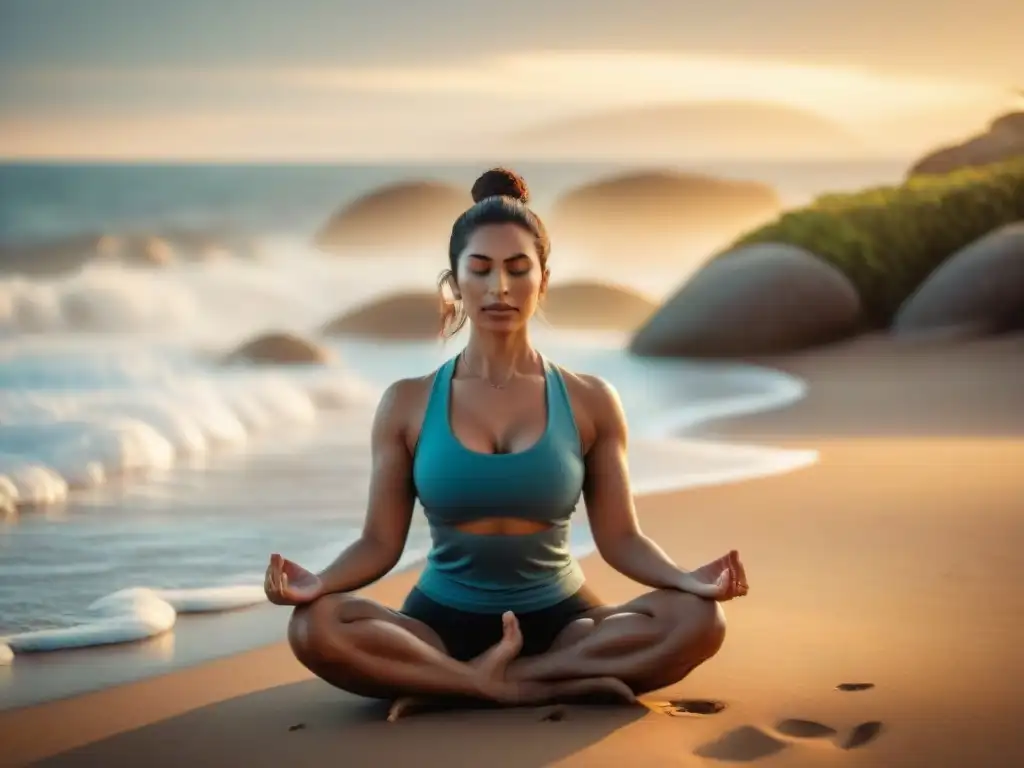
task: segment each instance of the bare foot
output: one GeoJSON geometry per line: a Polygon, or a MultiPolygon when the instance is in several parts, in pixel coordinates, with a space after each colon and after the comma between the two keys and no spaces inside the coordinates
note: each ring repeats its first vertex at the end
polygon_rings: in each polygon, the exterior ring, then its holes
{"type": "Polygon", "coordinates": [[[389,710],[387,718],[387,722],[395,722],[402,717],[430,707],[432,700],[426,697],[414,696],[407,696],[394,701],[389,710]]]}
{"type": "Polygon", "coordinates": [[[518,655],[522,649],[523,639],[520,627],[514,613],[509,611],[502,614],[503,635],[500,641],[469,663],[477,670],[482,693],[487,698],[500,699],[501,690],[506,687],[505,674],[508,666],[518,655]]]}
{"type": "Polygon", "coordinates": [[[627,703],[636,703],[636,695],[626,683],[614,677],[596,677],[548,682],[519,682],[514,684],[513,700],[509,703],[536,705],[583,698],[609,698],[627,703]]]}
{"type": "Polygon", "coordinates": [[[502,615],[503,627],[503,639],[469,663],[477,669],[480,675],[481,695],[500,704],[515,705],[534,705],[574,698],[591,697],[608,697],[632,703],[636,701],[634,692],[623,681],[610,677],[600,677],[548,682],[528,682],[507,680],[505,676],[508,666],[522,650],[523,640],[517,618],[511,611],[502,615]]]}
{"type": "MultiPolygon", "coordinates": [[[[508,702],[511,698],[505,678],[505,673],[508,666],[518,655],[522,649],[523,639],[519,625],[514,613],[508,611],[502,615],[503,635],[500,641],[468,663],[476,671],[481,698],[498,702],[508,702]]],[[[387,718],[389,722],[394,722],[401,718],[426,709],[437,703],[438,698],[420,695],[399,698],[391,705],[387,718]]]]}

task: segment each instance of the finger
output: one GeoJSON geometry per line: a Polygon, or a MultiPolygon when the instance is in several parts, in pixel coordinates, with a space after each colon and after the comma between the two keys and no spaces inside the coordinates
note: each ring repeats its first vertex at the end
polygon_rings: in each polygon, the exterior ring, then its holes
{"type": "Polygon", "coordinates": [[[730,566],[727,570],[728,576],[728,590],[727,588],[728,599],[731,599],[735,597],[737,593],[736,571],[730,566]]]}
{"type": "Polygon", "coordinates": [[[738,552],[734,550],[731,555],[731,565],[736,570],[739,582],[743,584],[747,584],[747,577],[745,568],[739,556],[738,552]]]}
{"type": "Polygon", "coordinates": [[[713,597],[717,599],[729,599],[730,579],[728,569],[726,569],[721,572],[716,580],[714,593],[713,597]]]}
{"type": "Polygon", "coordinates": [[[281,594],[287,596],[289,587],[287,573],[282,573],[280,578],[279,587],[281,594]]]}
{"type": "Polygon", "coordinates": [[[734,566],[737,576],[738,589],[741,595],[741,596],[746,595],[749,589],[746,572],[737,552],[734,556],[734,566]]]}
{"type": "Polygon", "coordinates": [[[276,555],[275,576],[279,584],[282,575],[286,572],[288,563],[289,561],[281,555],[276,555]]]}

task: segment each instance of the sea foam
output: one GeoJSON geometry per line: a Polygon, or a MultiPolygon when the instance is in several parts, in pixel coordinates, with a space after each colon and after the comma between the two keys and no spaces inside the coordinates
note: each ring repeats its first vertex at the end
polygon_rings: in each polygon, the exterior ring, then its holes
{"type": "MultiPolygon", "coordinates": [[[[308,332],[346,307],[377,294],[431,283],[433,263],[382,270],[379,261],[327,260],[304,254],[298,270],[295,254],[285,251],[256,263],[219,262],[145,270],[98,264],[66,278],[44,281],[0,280],[0,327],[9,333],[0,351],[0,513],[59,503],[80,490],[101,490],[117,478],[137,480],[106,522],[79,529],[74,520],[91,512],[79,508],[55,529],[16,525],[40,554],[5,563],[2,574],[13,590],[36,579],[68,588],[59,617],[43,622],[31,609],[9,625],[22,630],[0,639],[0,659],[21,653],[136,641],[170,632],[182,614],[231,610],[262,603],[262,554],[276,548],[314,571],[332,561],[361,527],[368,471],[369,414],[383,386],[398,377],[423,374],[457,351],[458,343],[395,345],[343,339],[330,342],[342,363],[324,366],[268,367],[222,366],[216,359],[240,341],[268,328],[308,332]],[[244,456],[269,442],[278,448],[258,469],[222,471],[204,479],[177,470],[225,449],[244,456]],[[356,415],[338,434],[313,440],[293,456],[290,437],[318,424],[328,410],[356,415]],[[99,563],[94,552],[114,527],[116,539],[99,563]],[[95,573],[60,573],[67,563],[98,568],[95,573]],[[152,527],[144,523],[152,512],[168,516],[152,527]],[[106,588],[112,593],[88,603],[106,588]]],[[[622,352],[622,339],[539,328],[535,337],[545,354],[572,369],[603,375],[618,388],[631,425],[630,473],[639,494],[788,471],[814,461],[815,453],[677,439],[675,434],[709,418],[777,407],[804,396],[802,381],[758,368],[634,360],[622,352]]],[[[400,568],[422,561],[430,544],[419,509],[400,568]]],[[[572,531],[572,552],[580,558],[594,549],[582,504],[572,531]]]]}
{"type": "Polygon", "coordinates": [[[13,652],[37,652],[130,642],[156,636],[170,630],[174,625],[179,613],[219,612],[254,605],[266,600],[262,586],[243,585],[226,587],[183,590],[168,590],[137,587],[118,591],[98,599],[88,607],[87,612],[90,616],[77,626],[30,631],[0,639],[13,652]]]}
{"type": "Polygon", "coordinates": [[[218,448],[241,446],[255,435],[312,424],[320,411],[364,402],[371,394],[364,385],[340,367],[298,371],[217,368],[212,366],[139,360],[159,353],[128,348],[103,349],[84,361],[78,349],[47,345],[45,364],[39,364],[39,352],[8,350],[0,380],[0,507],[52,504],[64,500],[70,490],[99,487],[111,479],[171,469],[181,457],[200,457],[218,448]]]}

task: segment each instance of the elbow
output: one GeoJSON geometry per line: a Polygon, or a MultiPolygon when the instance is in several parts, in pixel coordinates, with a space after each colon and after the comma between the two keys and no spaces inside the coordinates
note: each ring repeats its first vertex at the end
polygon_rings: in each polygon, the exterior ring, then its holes
{"type": "Polygon", "coordinates": [[[616,535],[595,536],[595,546],[602,559],[615,569],[621,571],[622,565],[630,560],[630,552],[634,550],[634,542],[638,537],[634,534],[620,534],[616,535]]]}
{"type": "Polygon", "coordinates": [[[371,554],[371,559],[379,567],[381,577],[389,572],[400,562],[404,549],[404,541],[395,542],[364,535],[362,539],[363,544],[371,554]]]}

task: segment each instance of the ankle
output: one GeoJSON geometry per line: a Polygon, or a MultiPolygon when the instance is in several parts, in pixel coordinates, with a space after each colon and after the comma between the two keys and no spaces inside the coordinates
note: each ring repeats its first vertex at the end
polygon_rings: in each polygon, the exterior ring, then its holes
{"type": "Polygon", "coordinates": [[[482,676],[477,674],[472,677],[470,688],[470,695],[478,699],[498,703],[508,702],[512,685],[509,681],[497,679],[489,676],[482,676]]]}

